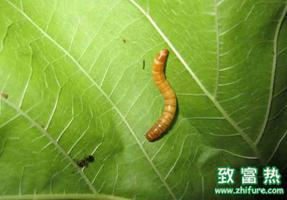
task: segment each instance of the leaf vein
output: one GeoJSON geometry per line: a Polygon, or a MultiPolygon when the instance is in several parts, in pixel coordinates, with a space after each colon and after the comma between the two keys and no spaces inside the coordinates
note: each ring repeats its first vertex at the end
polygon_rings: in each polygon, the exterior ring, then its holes
{"type": "MultiPolygon", "coordinates": [[[[22,11],[12,3],[8,0],[6,0],[7,3],[11,5],[14,9],[20,13],[37,29],[49,40],[56,46],[65,54],[69,57],[80,70],[97,88],[103,95],[115,110],[126,125],[129,130],[136,141],[136,142],[146,158],[148,162],[162,182],[173,199],[176,199],[175,195],[172,191],[170,187],[164,179],[164,178],[160,173],[145,150],[143,146],[140,142],[135,133],[128,122],[120,111],[103,90],[99,86],[95,81],[70,53],[56,41],[38,25],[24,12],[22,11]]],[[[47,136],[58,148],[75,166],[76,164],[56,142],[51,137],[46,131],[42,129],[40,125],[38,124],[32,119],[27,115],[23,113],[24,116],[30,121],[38,128],[47,135],[47,136]]],[[[86,178],[86,181],[89,185],[93,192],[96,192],[94,188],[91,184],[89,180],[83,172],[82,176],[86,178]]],[[[19,109],[16,110],[20,111],[19,109]]]]}

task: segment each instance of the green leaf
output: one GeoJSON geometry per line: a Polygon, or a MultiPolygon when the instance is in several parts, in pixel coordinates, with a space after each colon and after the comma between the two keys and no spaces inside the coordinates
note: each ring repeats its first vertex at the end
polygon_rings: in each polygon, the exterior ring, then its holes
{"type": "Polygon", "coordinates": [[[0,0],[0,135],[0,199],[153,199],[215,199],[216,176],[217,166],[228,166],[234,167],[275,165],[282,170],[286,170],[287,125],[286,120],[287,74],[287,4],[285,0],[241,0],[180,0],[176,1],[156,0],[99,0],[95,1],[57,0],[0,0]],[[144,135],[162,113],[163,100],[151,78],[151,67],[154,55],[164,48],[168,48],[171,52],[167,62],[166,76],[176,93],[178,100],[178,109],[177,117],[170,131],[159,141],[152,143],[147,142],[144,135]],[[93,155],[96,160],[82,170],[76,163],[88,155],[93,155]]]}

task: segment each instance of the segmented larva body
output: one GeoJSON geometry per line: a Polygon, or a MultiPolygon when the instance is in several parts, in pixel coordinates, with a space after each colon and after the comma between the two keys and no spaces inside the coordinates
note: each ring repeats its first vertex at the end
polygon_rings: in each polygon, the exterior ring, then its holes
{"type": "Polygon", "coordinates": [[[164,110],[162,114],[158,120],[146,134],[146,138],[151,142],[156,140],[160,138],[165,131],[169,128],[175,116],[177,104],[176,96],[170,85],[166,79],[164,74],[164,70],[166,61],[168,54],[168,50],[166,49],[162,49],[159,54],[157,54],[154,60],[152,71],[152,75],[155,82],[160,92],[164,98],[164,110]]]}

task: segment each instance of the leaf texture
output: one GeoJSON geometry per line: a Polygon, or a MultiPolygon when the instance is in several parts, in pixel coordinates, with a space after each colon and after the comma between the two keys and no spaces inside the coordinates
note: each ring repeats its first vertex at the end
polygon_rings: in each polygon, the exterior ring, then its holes
{"type": "Polygon", "coordinates": [[[286,121],[287,55],[287,4],[285,0],[244,0],[240,1],[230,0],[179,0],[175,1],[123,0],[72,1],[63,0],[39,1],[17,0],[1,0],[0,5],[0,92],[8,95],[8,99],[1,97],[0,130],[0,181],[0,199],[38,198],[119,199],[214,199],[213,190],[216,184],[215,169],[220,166],[227,165],[237,167],[248,165],[260,166],[270,164],[286,169],[287,126],[286,121]],[[155,144],[147,142],[144,135],[162,111],[163,101],[151,78],[151,67],[154,55],[163,48],[168,48],[171,52],[167,63],[166,76],[177,94],[179,111],[176,120],[168,134],[155,144]],[[96,160],[83,170],[77,166],[77,161],[91,154],[96,160]]]}

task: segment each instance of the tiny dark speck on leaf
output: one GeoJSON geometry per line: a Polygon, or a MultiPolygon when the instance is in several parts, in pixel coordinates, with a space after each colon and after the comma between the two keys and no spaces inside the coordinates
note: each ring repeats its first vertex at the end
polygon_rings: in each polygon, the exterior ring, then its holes
{"type": "Polygon", "coordinates": [[[145,67],[145,60],[143,60],[143,66],[142,68],[144,71],[145,67]]]}
{"type": "Polygon", "coordinates": [[[122,40],[124,44],[125,43],[127,42],[126,39],[123,38],[122,40]]]}
{"type": "Polygon", "coordinates": [[[4,93],[5,92],[0,92],[0,97],[3,98],[8,99],[8,94],[4,93]]]}

